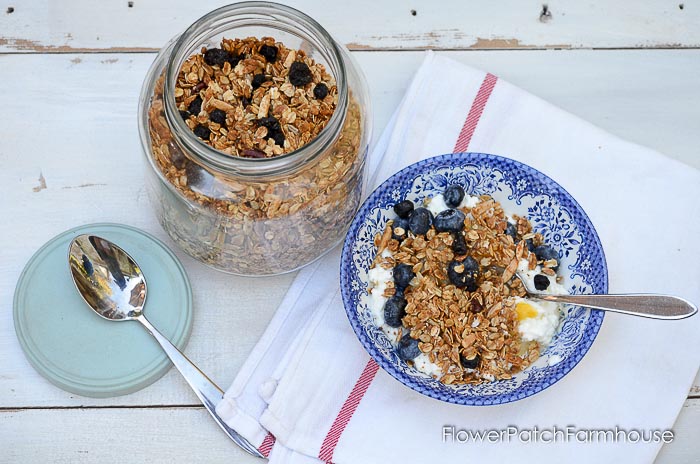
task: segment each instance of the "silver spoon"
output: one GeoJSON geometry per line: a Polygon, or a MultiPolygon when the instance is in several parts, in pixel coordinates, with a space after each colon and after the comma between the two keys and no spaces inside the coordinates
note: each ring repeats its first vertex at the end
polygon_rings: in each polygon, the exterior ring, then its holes
{"type": "Polygon", "coordinates": [[[247,452],[257,457],[263,458],[261,453],[234,430],[227,426],[215,411],[216,406],[223,398],[223,391],[199,369],[149,322],[143,314],[143,308],[147,292],[146,281],[137,263],[123,250],[106,239],[92,235],[80,235],[71,242],[69,252],[69,265],[75,286],[84,300],[97,314],[110,321],[124,321],[135,320],[141,323],[158,342],[202,402],[217,423],[231,439],[247,452]]]}
{"type": "Polygon", "coordinates": [[[516,273],[516,277],[520,279],[527,293],[528,297],[536,299],[580,306],[625,314],[657,319],[674,320],[686,318],[695,314],[698,310],[694,304],[680,297],[666,295],[648,294],[622,294],[574,295],[552,295],[533,291],[523,279],[516,273]]]}

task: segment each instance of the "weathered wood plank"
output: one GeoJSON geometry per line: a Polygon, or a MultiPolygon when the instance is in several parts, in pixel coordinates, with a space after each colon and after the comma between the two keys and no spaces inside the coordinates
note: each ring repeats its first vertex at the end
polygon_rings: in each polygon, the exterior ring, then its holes
{"type": "MultiPolygon", "coordinates": [[[[700,6],[695,2],[652,0],[648,1],[582,2],[571,0],[526,0],[452,2],[448,7],[442,4],[408,3],[398,0],[379,2],[371,1],[337,2],[331,5],[313,0],[294,0],[284,2],[309,14],[321,23],[341,42],[355,49],[521,49],[562,48],[668,48],[700,46],[700,6]]],[[[0,52],[23,52],[140,51],[157,49],[203,14],[230,2],[226,0],[208,0],[197,2],[182,0],[116,0],[97,2],[86,0],[63,2],[40,0],[29,2],[19,1],[12,3],[13,12],[0,11],[0,52]]]]}
{"type": "MultiPolygon", "coordinates": [[[[0,444],[3,450],[3,463],[45,462],[49,459],[55,463],[101,463],[124,462],[124,455],[131,462],[165,463],[178,462],[190,462],[255,464],[261,461],[245,454],[221,432],[202,408],[192,408],[107,409],[21,410],[0,411],[0,444]]],[[[674,427],[675,440],[663,447],[656,460],[656,464],[696,463],[700,450],[697,433],[700,422],[700,399],[687,400],[674,427]]]]}
{"type": "MultiPolygon", "coordinates": [[[[196,399],[176,373],[171,372],[151,387],[129,396],[104,400],[74,397],[50,385],[31,368],[21,352],[14,333],[11,313],[13,288],[21,270],[33,252],[49,238],[77,224],[104,221],[129,223],[165,238],[151,213],[143,187],[143,170],[135,117],[139,89],[153,54],[86,54],[78,55],[0,55],[0,65],[7,85],[0,87],[0,100],[7,115],[0,130],[0,185],[4,186],[0,210],[11,222],[0,229],[0,243],[13,245],[4,248],[0,265],[0,407],[100,405],[153,405],[196,404],[196,399]]],[[[700,50],[669,51],[626,51],[448,52],[453,58],[491,71],[623,137],[648,145],[700,167],[700,92],[695,77],[700,74],[700,50]]],[[[287,276],[254,280],[229,276],[214,272],[178,252],[194,285],[196,311],[194,329],[186,352],[216,381],[226,388],[261,333],[293,277],[287,276]]],[[[418,52],[357,52],[356,56],[368,75],[374,105],[376,134],[381,132],[423,56],[418,52]]],[[[700,378],[692,391],[700,393],[700,378]]]]}
{"type": "Polygon", "coordinates": [[[700,457],[700,444],[697,439],[700,422],[700,399],[690,399],[685,402],[673,427],[675,438],[673,443],[663,446],[656,459],[656,464],[690,463],[697,462],[700,457]]]}

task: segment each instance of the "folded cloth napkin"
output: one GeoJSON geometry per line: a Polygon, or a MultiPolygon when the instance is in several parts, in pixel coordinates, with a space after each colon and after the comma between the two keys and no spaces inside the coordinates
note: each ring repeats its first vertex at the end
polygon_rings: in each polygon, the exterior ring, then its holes
{"type": "MultiPolygon", "coordinates": [[[[363,349],[347,321],[339,291],[339,250],[300,271],[274,318],[220,404],[217,412],[274,462],[295,463],[335,462],[339,463],[500,462],[651,462],[663,443],[634,443],[634,432],[626,442],[580,443],[582,434],[547,443],[545,434],[538,441],[531,430],[553,428],[650,430],[671,429],[700,364],[700,316],[680,321],[659,321],[608,313],[594,345],[578,366],[559,382],[531,397],[503,406],[466,407],[443,403],[410,390],[379,369],[363,349]],[[453,440],[443,427],[477,431],[515,427],[524,432],[497,440],[453,440]]],[[[371,188],[401,168],[426,157],[453,152],[473,151],[507,156],[532,166],[556,180],[580,202],[598,231],[607,256],[611,293],[652,292],[676,294],[700,302],[700,243],[695,232],[700,226],[700,171],[639,146],[627,143],[493,76],[429,52],[370,158],[371,188]]]]}

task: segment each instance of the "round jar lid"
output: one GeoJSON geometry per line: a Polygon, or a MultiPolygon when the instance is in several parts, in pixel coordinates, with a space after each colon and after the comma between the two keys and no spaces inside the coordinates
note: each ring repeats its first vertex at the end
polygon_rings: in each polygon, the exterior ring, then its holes
{"type": "Polygon", "coordinates": [[[69,244],[74,237],[88,233],[103,237],[117,244],[133,257],[143,271],[148,283],[148,291],[143,314],[177,347],[182,350],[188,341],[192,323],[192,292],[186,273],[174,254],[158,239],[138,229],[118,224],[92,224],[71,229],[55,237],[39,249],[29,261],[21,274],[15,290],[13,312],[17,337],[29,361],[37,371],[58,387],[79,395],[93,397],[110,397],[131,393],[150,385],[166,373],[172,364],[158,344],[138,321],[109,321],[102,318],[90,309],[80,296],[72,281],[67,258],[69,244]]]}

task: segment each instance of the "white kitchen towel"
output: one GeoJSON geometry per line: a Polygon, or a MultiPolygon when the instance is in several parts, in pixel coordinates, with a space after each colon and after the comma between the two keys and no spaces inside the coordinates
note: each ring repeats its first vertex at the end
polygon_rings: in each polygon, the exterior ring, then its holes
{"type": "MultiPolygon", "coordinates": [[[[531,397],[507,405],[471,407],[448,404],[416,394],[379,369],[358,342],[346,318],[339,292],[338,249],[300,272],[273,319],[221,403],[217,412],[275,463],[370,463],[477,462],[652,462],[662,442],[636,443],[633,431],[617,442],[583,443],[586,429],[670,430],[700,365],[700,316],[680,321],[658,321],[608,313],[593,347],[579,364],[558,383],[531,397]],[[496,440],[472,438],[465,443],[450,431],[504,430],[496,440]],[[555,427],[562,431],[554,443],[547,433],[555,427]],[[580,432],[569,436],[567,427],[580,432]],[[545,432],[537,438],[535,429],[545,432]]],[[[438,154],[467,151],[497,154],[519,160],[551,176],[578,200],[596,227],[606,253],[611,293],[652,292],[676,294],[700,302],[700,243],[695,232],[700,226],[700,171],[642,147],[621,140],[493,76],[428,51],[396,113],[370,156],[371,188],[404,166],[438,154]]]]}

